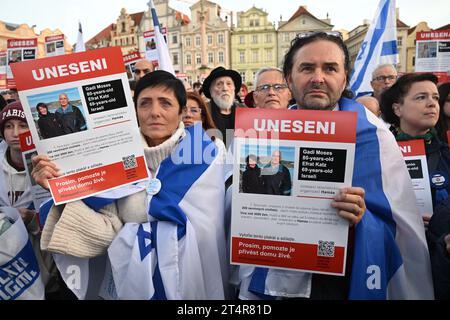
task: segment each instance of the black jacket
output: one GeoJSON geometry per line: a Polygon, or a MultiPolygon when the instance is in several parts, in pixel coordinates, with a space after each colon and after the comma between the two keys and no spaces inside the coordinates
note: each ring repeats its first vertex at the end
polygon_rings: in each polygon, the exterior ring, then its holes
{"type": "Polygon", "coordinates": [[[262,178],[261,173],[261,169],[258,167],[252,168],[247,165],[246,169],[243,173],[242,178],[242,190],[244,193],[248,193],[261,194],[265,193],[264,190],[262,178]]]}
{"type": "Polygon", "coordinates": [[[64,134],[68,134],[81,131],[86,129],[86,123],[82,113],[76,106],[69,105],[66,111],[67,112],[63,112],[62,108],[57,109],[55,113],[56,118],[63,128],[64,134]]]}
{"type": "Polygon", "coordinates": [[[291,193],[291,189],[292,185],[290,172],[284,165],[280,164],[276,173],[272,172],[272,168],[270,164],[263,169],[262,174],[265,192],[266,194],[279,195],[284,195],[289,196],[291,193]]]}
{"type": "Polygon", "coordinates": [[[45,139],[52,138],[58,136],[60,136],[64,134],[64,132],[61,125],[57,120],[54,114],[49,112],[45,115],[43,115],[39,114],[38,124],[40,133],[42,138],[45,139]]]}
{"type": "Polygon", "coordinates": [[[446,175],[447,183],[446,187],[439,190],[431,183],[433,203],[433,214],[426,233],[430,254],[435,294],[436,299],[450,299],[450,257],[445,248],[444,241],[444,237],[450,233],[450,195],[450,172],[450,150],[446,144],[442,142],[437,138],[433,138],[429,144],[426,144],[426,151],[429,174],[432,176],[436,173],[446,175]],[[447,198],[442,200],[437,195],[438,192],[447,193],[447,198]]]}

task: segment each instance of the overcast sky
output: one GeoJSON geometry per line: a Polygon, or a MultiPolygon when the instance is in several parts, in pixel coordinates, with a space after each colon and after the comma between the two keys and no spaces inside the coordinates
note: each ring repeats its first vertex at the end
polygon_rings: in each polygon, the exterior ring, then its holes
{"type": "MultiPolygon", "coordinates": [[[[84,33],[84,41],[87,41],[111,23],[115,23],[120,13],[121,8],[125,7],[128,13],[133,13],[143,11],[147,9],[148,0],[77,0],[73,1],[59,0],[22,0],[8,1],[2,0],[0,7],[0,20],[16,24],[25,23],[36,26],[38,32],[46,28],[54,29],[58,28],[68,37],[68,41],[72,44],[76,42],[78,26],[78,21],[81,21],[84,33]]],[[[271,21],[278,22],[280,15],[286,20],[292,16],[300,5],[306,5],[308,10],[319,19],[324,19],[328,14],[335,29],[345,29],[349,31],[360,24],[365,19],[372,20],[376,10],[379,0],[314,0],[303,0],[299,1],[287,0],[214,0],[213,2],[219,3],[223,9],[234,11],[245,11],[254,5],[267,11],[271,21]]],[[[427,21],[430,28],[437,28],[450,23],[448,0],[398,0],[396,5],[400,10],[400,19],[409,26],[413,26],[422,21],[427,21]]],[[[190,15],[189,8],[196,0],[169,0],[171,7],[190,15]]]]}

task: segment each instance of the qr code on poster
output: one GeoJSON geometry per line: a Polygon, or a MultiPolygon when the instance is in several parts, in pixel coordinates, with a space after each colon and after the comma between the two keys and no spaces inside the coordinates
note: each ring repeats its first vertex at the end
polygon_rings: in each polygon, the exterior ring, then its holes
{"type": "Polygon", "coordinates": [[[323,241],[319,240],[317,256],[326,257],[334,257],[335,253],[335,243],[332,241],[323,241]]]}
{"type": "Polygon", "coordinates": [[[122,158],[124,167],[125,171],[126,170],[132,169],[137,167],[137,163],[136,160],[135,155],[131,155],[131,156],[124,157],[122,158]]]}

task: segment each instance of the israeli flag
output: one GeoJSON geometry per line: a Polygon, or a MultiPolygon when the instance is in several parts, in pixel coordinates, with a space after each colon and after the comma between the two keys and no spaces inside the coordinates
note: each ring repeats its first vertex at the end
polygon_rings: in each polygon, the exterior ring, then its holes
{"type": "Polygon", "coordinates": [[[166,71],[171,73],[176,77],[175,73],[170,56],[168,47],[161,32],[160,26],[153,0],[150,0],[148,4],[151,11],[153,22],[155,34],[156,46],[158,54],[158,65],[159,63],[158,69],[166,71]]]}
{"type": "Polygon", "coordinates": [[[378,65],[388,63],[394,65],[398,63],[397,35],[396,28],[396,19],[395,0],[380,0],[380,2],[375,17],[370,26],[363,43],[362,44],[356,60],[350,82],[351,90],[358,96],[366,95],[374,91],[373,90],[370,83],[372,79],[372,73],[378,65]]]}
{"type": "Polygon", "coordinates": [[[12,225],[0,236],[0,300],[44,300],[44,285],[41,277],[38,263],[25,226],[18,212],[13,208],[2,208],[0,216],[6,216],[12,225]]]}

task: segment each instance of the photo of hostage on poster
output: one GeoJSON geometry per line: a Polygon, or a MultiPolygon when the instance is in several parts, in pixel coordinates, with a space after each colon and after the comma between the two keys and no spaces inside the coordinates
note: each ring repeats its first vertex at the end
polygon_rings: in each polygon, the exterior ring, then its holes
{"type": "Polygon", "coordinates": [[[330,205],[341,188],[351,186],[353,174],[356,136],[356,113],[350,112],[240,109],[236,113],[236,125],[234,145],[234,165],[233,182],[239,183],[239,187],[233,188],[231,228],[231,264],[257,266],[338,275],[345,275],[346,258],[349,222],[337,215],[337,210],[330,205]]]}
{"type": "Polygon", "coordinates": [[[27,120],[38,154],[47,155],[59,168],[62,176],[48,181],[52,197],[57,205],[84,198],[125,185],[145,180],[148,176],[139,130],[120,48],[114,47],[68,55],[52,57],[13,65],[12,69],[27,120]]]}

